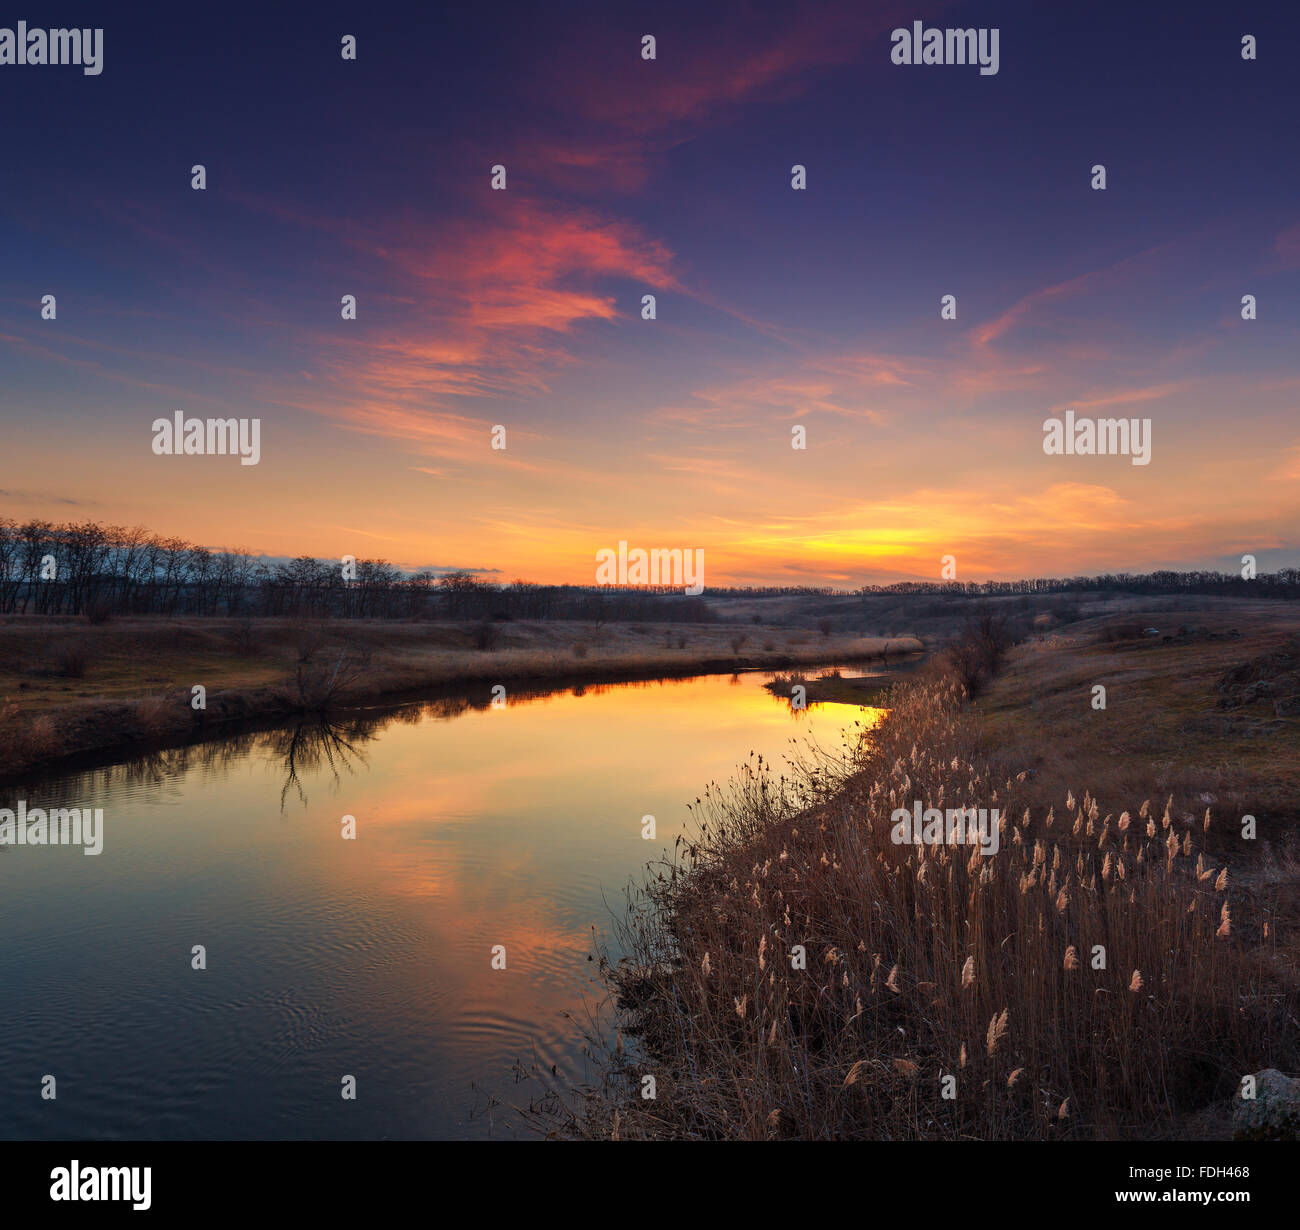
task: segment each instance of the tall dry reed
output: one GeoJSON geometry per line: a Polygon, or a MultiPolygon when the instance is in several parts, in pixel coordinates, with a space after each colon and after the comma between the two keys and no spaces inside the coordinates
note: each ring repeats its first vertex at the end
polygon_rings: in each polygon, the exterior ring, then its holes
{"type": "Polygon", "coordinates": [[[1037,816],[1016,808],[1017,780],[995,782],[974,762],[961,685],[942,676],[896,687],[889,718],[840,777],[823,767],[783,780],[761,765],[698,802],[699,831],[630,899],[622,944],[631,955],[604,970],[620,1004],[619,1046],[605,1056],[603,1084],[570,1110],[570,1131],[619,1137],[938,1139],[986,1139],[1143,1136],[1178,1130],[1184,1117],[1233,1094],[1241,1075],[1295,1059],[1295,997],[1272,976],[1273,933],[1258,901],[1243,928],[1229,870],[1200,849],[1209,814],[1190,826],[1165,805],[1062,794],[1060,806],[1037,816]],[[894,844],[890,813],[919,799],[924,807],[998,807],[1003,814],[999,852],[985,855],[976,846],[894,844]],[[796,945],[806,953],[806,969],[795,968],[796,945]]]}

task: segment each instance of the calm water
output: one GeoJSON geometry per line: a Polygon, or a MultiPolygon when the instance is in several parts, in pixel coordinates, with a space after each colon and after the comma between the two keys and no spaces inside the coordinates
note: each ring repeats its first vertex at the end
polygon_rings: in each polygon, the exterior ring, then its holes
{"type": "Polygon", "coordinates": [[[832,704],[797,713],[761,687],[769,675],[758,673],[582,688],[486,707],[487,695],[356,714],[330,734],[295,727],[252,733],[0,794],[4,806],[104,808],[104,852],[91,858],[75,847],[11,847],[0,851],[0,1014],[7,1053],[0,1067],[0,1134],[8,1138],[453,1138],[521,1135],[504,1102],[526,1102],[531,1085],[512,1080],[514,1061],[537,1062],[581,1081],[583,998],[593,991],[592,927],[606,934],[627,882],[688,825],[687,804],[755,752],[779,764],[812,736],[824,748],[839,748],[844,730],[878,713],[832,704]],[[357,841],[340,839],[343,815],[356,816],[357,841]],[[207,970],[191,970],[191,948],[206,946],[207,970]],[[356,1101],[339,1096],[344,1074],[357,1077],[356,1101]],[[491,948],[506,946],[506,971],[491,969],[491,948]],[[640,837],[645,814],[657,819],[657,841],[640,837]],[[39,1096],[46,1073],[57,1079],[56,1100],[39,1096]]]}

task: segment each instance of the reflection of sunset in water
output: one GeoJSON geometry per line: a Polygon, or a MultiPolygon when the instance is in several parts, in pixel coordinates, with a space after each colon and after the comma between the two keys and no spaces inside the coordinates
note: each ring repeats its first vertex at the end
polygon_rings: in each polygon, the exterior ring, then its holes
{"type": "Polygon", "coordinates": [[[873,725],[882,711],[817,705],[802,714],[761,688],[767,674],[583,687],[496,707],[450,700],[347,717],[327,740],[317,732],[273,732],[161,756],[151,776],[121,768],[49,787],[52,794],[97,794],[106,810],[106,849],[99,860],[26,859],[8,905],[40,932],[71,935],[82,912],[102,937],[47,945],[38,966],[7,945],[0,949],[0,976],[19,990],[9,1012],[38,1023],[31,1036],[74,1042],[88,1027],[74,1002],[55,1020],[53,984],[79,980],[86,1001],[111,1003],[117,1028],[98,1037],[99,1065],[145,1085],[126,1124],[114,1099],[93,1100],[69,1134],[159,1134],[162,1116],[190,1122],[189,1135],[461,1136],[513,1130],[468,1113],[487,1101],[470,1088],[511,1096],[510,1065],[534,1057],[580,1080],[582,997],[591,985],[592,926],[607,933],[628,881],[672,844],[709,781],[724,781],[753,753],[781,770],[813,737],[823,750],[837,749],[854,724],[873,725]],[[135,951],[129,985],[140,991],[124,1001],[98,960],[135,951]],[[344,1112],[321,1096],[345,1072],[357,1072],[363,1096],[344,1112]],[[213,960],[201,983],[181,981],[190,942],[207,943],[213,960]],[[207,1099],[192,1091],[237,1083],[247,1071],[265,1074],[267,1088],[207,1099]],[[343,815],[356,816],[357,840],[339,838],[343,815]],[[507,970],[490,969],[490,950],[505,945],[507,970]],[[656,816],[656,840],[640,837],[644,815],[656,816]],[[297,780],[285,789],[290,752],[297,780]]]}

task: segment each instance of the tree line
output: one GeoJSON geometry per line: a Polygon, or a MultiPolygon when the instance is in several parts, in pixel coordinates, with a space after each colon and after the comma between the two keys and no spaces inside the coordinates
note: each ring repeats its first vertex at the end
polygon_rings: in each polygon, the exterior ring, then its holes
{"type": "MultiPolygon", "coordinates": [[[[649,622],[710,622],[715,610],[703,599],[663,586],[632,589],[490,581],[466,571],[404,570],[384,559],[324,560],[304,555],[288,561],[269,560],[242,549],[213,549],[145,531],[90,521],[58,524],[39,519],[19,523],[0,516],[0,614],[85,615],[93,619],[132,614],[472,620],[511,619],[649,622]]],[[[1237,574],[1200,570],[976,582],[902,582],[847,591],[818,587],[709,587],[710,596],[885,596],[990,597],[1097,591],[1151,594],[1201,594],[1295,599],[1300,596],[1300,569],[1283,569],[1248,580],[1237,574]]]]}
{"type": "Polygon", "coordinates": [[[508,619],[658,622],[707,622],[714,617],[704,600],[662,587],[631,590],[539,585],[520,580],[504,584],[485,580],[465,571],[406,571],[384,559],[324,560],[304,555],[288,561],[267,560],[242,549],[212,549],[144,530],[89,522],[58,524],[36,519],[21,524],[0,516],[0,614],[85,615],[94,620],[120,615],[279,616],[324,618],[439,619],[463,620],[508,619]]]}
{"type": "Polygon", "coordinates": [[[855,589],[806,586],[784,586],[708,587],[708,592],[715,597],[762,597],[795,596],[840,597],[904,596],[911,595],[965,597],[987,597],[1111,591],[1150,594],[1213,594],[1238,596],[1300,598],[1300,569],[1280,569],[1271,573],[1259,573],[1249,580],[1239,574],[1204,570],[1175,571],[1161,570],[1148,573],[1113,573],[1074,577],[971,581],[906,581],[887,584],[866,584],[855,589]]]}

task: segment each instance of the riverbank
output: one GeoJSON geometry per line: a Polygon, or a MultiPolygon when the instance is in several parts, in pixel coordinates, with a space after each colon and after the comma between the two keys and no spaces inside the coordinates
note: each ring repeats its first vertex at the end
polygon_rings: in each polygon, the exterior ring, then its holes
{"type": "Polygon", "coordinates": [[[924,660],[922,654],[897,655],[892,662],[887,658],[876,668],[864,675],[845,674],[838,666],[814,675],[798,669],[779,674],[763,686],[774,695],[790,697],[795,687],[802,687],[804,703],[836,704],[858,706],[875,706],[883,704],[883,694],[907,678],[924,660]]]}
{"type": "Polygon", "coordinates": [[[1278,714],[1274,695],[1237,705],[1258,663],[1284,664],[1295,618],[1284,612],[1221,629],[1201,624],[1163,640],[1089,621],[1064,636],[1019,647],[976,705],[936,662],[889,694],[890,716],[839,775],[793,782],[766,774],[741,779],[696,807],[701,830],[639,888],[618,946],[629,956],[602,968],[616,1001],[620,1043],[606,1055],[601,1084],[566,1102],[559,1129],[585,1137],[749,1139],[1224,1139],[1232,1134],[1232,1100],[1246,1074],[1300,1068],[1297,823],[1293,804],[1274,786],[1300,772],[1296,718],[1278,714]],[[894,811],[973,806],[1002,815],[997,847],[899,843],[894,811]],[[1108,685],[1106,710],[1092,708],[1095,684],[1108,685]]]}
{"type": "Polygon", "coordinates": [[[383,621],[317,623],[283,620],[193,619],[123,619],[97,626],[80,619],[0,619],[0,780],[57,769],[74,758],[184,743],[231,724],[355,706],[454,686],[537,685],[550,681],[619,680],[839,662],[865,662],[922,650],[921,642],[911,637],[879,638],[824,636],[806,628],[712,624],[596,624],[513,622],[466,624],[383,621]]]}

